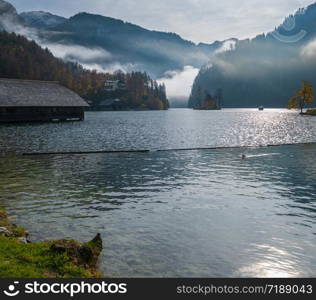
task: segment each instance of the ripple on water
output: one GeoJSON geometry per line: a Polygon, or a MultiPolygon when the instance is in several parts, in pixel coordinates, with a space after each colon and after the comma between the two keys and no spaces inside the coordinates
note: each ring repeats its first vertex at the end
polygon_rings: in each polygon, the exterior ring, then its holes
{"type": "Polygon", "coordinates": [[[18,216],[18,222],[28,227],[34,239],[55,239],[63,237],[88,240],[97,232],[101,232],[105,242],[105,248],[101,260],[101,270],[109,276],[146,276],[215,277],[240,276],[244,277],[315,276],[316,264],[315,256],[316,176],[315,145],[263,148],[175,152],[155,152],[140,154],[102,154],[69,156],[21,157],[6,156],[1,158],[0,179],[0,204],[5,205],[9,211],[18,216]],[[243,153],[247,154],[247,159],[240,158],[243,153]]]}

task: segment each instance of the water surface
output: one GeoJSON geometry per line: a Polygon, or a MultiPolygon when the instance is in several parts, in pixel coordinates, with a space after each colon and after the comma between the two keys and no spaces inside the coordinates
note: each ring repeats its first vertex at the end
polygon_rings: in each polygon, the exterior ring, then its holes
{"type": "Polygon", "coordinates": [[[266,110],[262,112],[250,110],[197,111],[186,109],[175,109],[168,111],[113,112],[86,112],[86,122],[33,124],[9,125],[0,125],[0,151],[15,152],[44,152],[109,150],[144,149],[162,149],[223,146],[244,146],[312,142],[316,142],[316,118],[308,116],[304,117],[295,112],[284,110],[266,110]]]}
{"type": "MultiPolygon", "coordinates": [[[[316,277],[316,229],[315,225],[316,209],[316,145],[297,145],[277,147],[196,151],[77,155],[63,155],[32,157],[24,157],[6,153],[0,160],[0,205],[4,205],[15,216],[18,223],[26,226],[31,231],[33,240],[65,238],[74,238],[84,241],[101,232],[105,245],[100,262],[100,269],[106,276],[155,277],[316,277]],[[241,154],[246,154],[247,158],[242,161],[241,154]]],[[[83,149],[90,150],[138,148],[156,149],[201,146],[254,145],[274,143],[305,142],[315,142],[316,118],[302,118],[290,113],[278,111],[260,113],[253,111],[201,112],[182,110],[165,112],[90,113],[86,122],[78,123],[0,126],[1,150],[8,152],[74,150],[83,149]],[[4,143],[4,137],[9,138],[9,143],[4,143]]]]}

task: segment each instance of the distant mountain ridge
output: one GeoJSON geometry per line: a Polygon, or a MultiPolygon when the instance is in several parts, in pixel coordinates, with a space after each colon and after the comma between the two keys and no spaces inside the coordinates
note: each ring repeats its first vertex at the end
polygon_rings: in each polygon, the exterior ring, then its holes
{"type": "Polygon", "coordinates": [[[95,68],[100,71],[114,71],[118,69],[125,71],[145,71],[155,78],[160,78],[168,71],[176,70],[180,71],[186,66],[191,66],[198,69],[214,55],[215,51],[219,50],[225,42],[218,41],[211,44],[200,43],[196,44],[181,38],[178,34],[148,30],[137,25],[120,20],[104,16],[85,13],[79,13],[67,19],[44,11],[23,12],[18,16],[14,7],[4,0],[0,0],[0,17],[6,16],[2,28],[8,31],[14,31],[14,24],[24,27],[31,33],[31,39],[35,38],[43,47],[48,47],[56,56],[69,61],[77,61],[87,68],[95,68]]]}
{"type": "MultiPolygon", "coordinates": [[[[180,73],[190,68],[194,70],[201,68],[216,53],[225,45],[227,41],[217,41],[211,44],[202,43],[196,44],[183,38],[175,33],[162,32],[144,29],[140,26],[109,17],[86,13],[79,13],[69,18],[66,18],[43,11],[22,12],[19,16],[14,7],[6,1],[0,0],[0,30],[17,33],[35,41],[44,48],[48,48],[55,56],[65,61],[80,63],[86,69],[112,73],[118,70],[129,73],[134,71],[147,72],[151,78],[163,80],[180,73]]],[[[171,100],[186,101],[185,97],[174,96],[171,100]]]]}
{"type": "Polygon", "coordinates": [[[270,33],[259,35],[253,39],[248,39],[236,42],[235,49],[218,54],[212,57],[208,64],[202,67],[193,85],[188,107],[198,107],[208,94],[214,95],[219,88],[223,91],[224,99],[224,107],[257,107],[261,105],[268,107],[285,107],[289,99],[299,87],[302,80],[307,80],[316,87],[316,3],[304,9],[300,9],[293,15],[288,16],[283,23],[270,33]]]}
{"type": "Polygon", "coordinates": [[[316,72],[316,4],[311,5],[304,9],[300,9],[294,14],[285,19],[284,23],[268,34],[262,34],[253,39],[220,41],[209,44],[202,43],[198,44],[182,39],[178,34],[148,30],[139,26],[116,19],[99,15],[84,13],[77,14],[67,19],[47,12],[25,12],[18,15],[15,8],[8,2],[0,0],[0,30],[17,32],[35,40],[44,47],[48,47],[55,55],[66,61],[78,62],[86,68],[109,72],[121,69],[128,72],[133,71],[146,71],[154,78],[159,78],[170,75],[172,70],[181,71],[186,65],[201,69],[194,83],[189,101],[189,107],[197,106],[208,95],[212,95],[219,89],[223,90],[225,107],[255,107],[262,105],[269,107],[284,107],[287,103],[288,99],[298,87],[301,80],[307,80],[316,86],[316,72]]]}
{"type": "MultiPolygon", "coordinates": [[[[162,76],[167,71],[177,69],[182,69],[185,65],[190,65],[198,68],[208,61],[215,51],[222,46],[222,42],[218,42],[212,45],[203,44],[197,45],[192,42],[182,39],[178,34],[146,30],[139,26],[116,19],[102,16],[85,13],[80,13],[55,26],[47,28],[45,25],[46,32],[40,37],[48,44],[71,45],[93,48],[103,49],[110,53],[110,57],[108,56],[103,59],[99,59],[95,62],[106,69],[111,63],[115,62],[127,69],[134,69],[148,72],[156,77],[162,76]]],[[[79,61],[83,63],[92,63],[89,61],[79,61]]]]}
{"type": "Polygon", "coordinates": [[[20,14],[20,16],[29,26],[37,28],[45,28],[57,26],[65,22],[66,22],[67,19],[63,17],[52,14],[47,12],[41,11],[32,11],[30,12],[24,12],[20,14]]]}

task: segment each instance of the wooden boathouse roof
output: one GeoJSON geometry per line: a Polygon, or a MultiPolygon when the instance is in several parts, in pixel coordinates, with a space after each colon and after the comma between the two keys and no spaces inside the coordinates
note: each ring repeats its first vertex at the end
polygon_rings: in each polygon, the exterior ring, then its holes
{"type": "Polygon", "coordinates": [[[20,80],[20,79],[0,79],[0,107],[85,107],[89,106],[79,95],[67,88],[61,85],[57,82],[51,81],[20,80]]]}

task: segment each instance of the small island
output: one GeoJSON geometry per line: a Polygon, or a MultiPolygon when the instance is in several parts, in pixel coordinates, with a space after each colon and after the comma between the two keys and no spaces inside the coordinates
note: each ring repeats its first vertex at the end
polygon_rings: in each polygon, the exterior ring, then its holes
{"type": "MultiPolygon", "coordinates": [[[[200,86],[197,93],[196,98],[197,99],[196,103],[192,108],[195,110],[221,110],[222,108],[222,104],[223,100],[222,91],[221,89],[217,89],[214,95],[212,95],[208,92],[203,90],[201,86],[200,86]]],[[[190,108],[190,104],[189,102],[189,106],[190,108]]]]}

